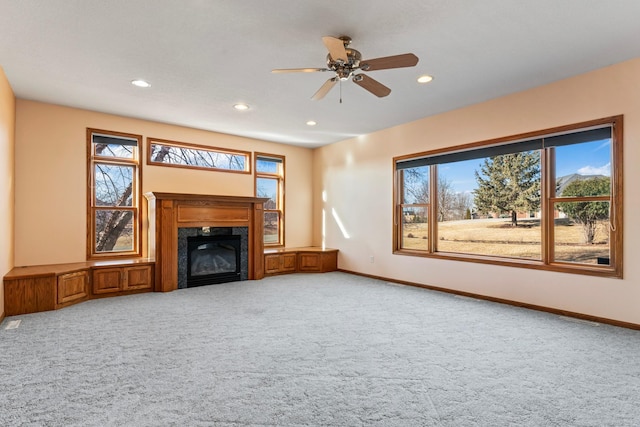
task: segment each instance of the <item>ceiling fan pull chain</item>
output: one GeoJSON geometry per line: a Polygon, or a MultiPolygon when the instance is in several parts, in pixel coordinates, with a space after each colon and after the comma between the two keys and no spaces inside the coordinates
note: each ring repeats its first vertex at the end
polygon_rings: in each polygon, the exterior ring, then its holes
{"type": "Polygon", "coordinates": [[[339,85],[340,92],[340,96],[339,103],[343,104],[342,103],[342,80],[340,80],[339,85]]]}

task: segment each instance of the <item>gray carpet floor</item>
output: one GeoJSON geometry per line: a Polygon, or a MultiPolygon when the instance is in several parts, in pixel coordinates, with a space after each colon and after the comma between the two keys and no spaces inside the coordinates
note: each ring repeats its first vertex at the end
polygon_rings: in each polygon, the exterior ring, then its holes
{"type": "Polygon", "coordinates": [[[640,426],[640,332],[380,281],[339,273],[293,275],[180,290],[166,294],[152,293],[90,301],[61,310],[6,318],[0,328],[0,426],[451,426],[640,426]],[[12,320],[22,320],[18,329],[5,329],[12,320]]]}

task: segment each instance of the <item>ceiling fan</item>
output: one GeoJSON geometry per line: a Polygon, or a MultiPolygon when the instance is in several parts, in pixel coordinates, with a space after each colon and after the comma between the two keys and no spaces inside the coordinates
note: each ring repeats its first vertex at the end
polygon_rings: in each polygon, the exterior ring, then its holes
{"type": "Polygon", "coordinates": [[[350,77],[355,83],[378,97],[384,97],[390,94],[391,89],[365,74],[359,73],[359,71],[372,71],[415,66],[418,62],[418,57],[412,53],[408,53],[399,55],[363,60],[359,51],[348,47],[351,42],[351,38],[347,36],[336,37],[326,36],[321,39],[328,50],[327,68],[310,68],[276,69],[272,70],[273,73],[308,72],[322,72],[333,71],[335,75],[327,80],[312,97],[313,100],[320,100],[330,91],[337,82],[347,81],[350,77]]]}

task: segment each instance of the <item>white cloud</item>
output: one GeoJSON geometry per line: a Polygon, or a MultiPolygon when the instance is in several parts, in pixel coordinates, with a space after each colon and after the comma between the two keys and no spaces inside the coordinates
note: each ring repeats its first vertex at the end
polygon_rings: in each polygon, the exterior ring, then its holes
{"type": "Polygon", "coordinates": [[[581,175],[599,175],[610,176],[611,168],[611,164],[607,162],[607,164],[599,167],[591,166],[586,166],[578,169],[577,173],[581,175]]]}

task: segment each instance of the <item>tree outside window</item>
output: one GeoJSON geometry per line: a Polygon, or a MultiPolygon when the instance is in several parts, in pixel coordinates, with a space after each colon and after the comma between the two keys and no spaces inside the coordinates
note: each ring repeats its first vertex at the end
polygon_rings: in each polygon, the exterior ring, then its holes
{"type": "Polygon", "coordinates": [[[142,140],[141,136],[91,129],[87,129],[89,160],[88,170],[90,171],[88,196],[88,218],[89,238],[87,246],[87,258],[119,256],[140,256],[139,193],[139,146],[142,140]]]}

